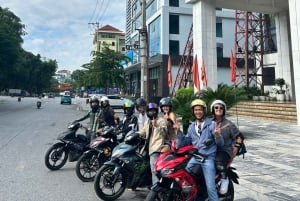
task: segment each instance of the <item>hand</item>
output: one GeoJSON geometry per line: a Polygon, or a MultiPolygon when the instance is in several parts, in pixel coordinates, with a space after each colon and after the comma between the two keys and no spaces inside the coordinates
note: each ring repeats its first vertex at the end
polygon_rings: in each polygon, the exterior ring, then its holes
{"type": "Polygon", "coordinates": [[[215,129],[214,132],[217,138],[218,137],[221,135],[221,127],[220,129],[221,124],[219,123],[220,124],[216,123],[215,125],[215,129]]]}

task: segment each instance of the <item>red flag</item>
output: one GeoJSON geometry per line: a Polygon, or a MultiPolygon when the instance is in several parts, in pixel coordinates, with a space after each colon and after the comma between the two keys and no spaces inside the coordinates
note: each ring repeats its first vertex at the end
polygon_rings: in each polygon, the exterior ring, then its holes
{"type": "Polygon", "coordinates": [[[230,63],[231,75],[231,80],[235,85],[236,83],[236,65],[235,65],[236,63],[234,55],[231,49],[230,63]]]}
{"type": "Polygon", "coordinates": [[[199,77],[198,66],[197,55],[195,55],[195,56],[192,68],[193,74],[194,87],[196,88],[197,92],[200,92],[200,82],[199,77]]]}
{"type": "Polygon", "coordinates": [[[204,57],[203,59],[202,57],[201,75],[201,79],[203,83],[203,86],[207,86],[206,69],[205,71],[204,57]]]}
{"type": "Polygon", "coordinates": [[[172,66],[171,61],[171,57],[169,54],[168,59],[168,67],[167,71],[168,79],[168,87],[171,88],[172,86],[172,72],[171,68],[172,66]]]}

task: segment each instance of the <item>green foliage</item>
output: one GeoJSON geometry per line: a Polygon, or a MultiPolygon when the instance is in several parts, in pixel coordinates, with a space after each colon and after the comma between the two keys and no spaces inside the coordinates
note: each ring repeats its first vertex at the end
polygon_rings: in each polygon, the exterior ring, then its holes
{"type": "Polygon", "coordinates": [[[104,47],[102,52],[94,52],[94,57],[90,63],[82,65],[86,70],[84,74],[83,73],[84,78],[83,78],[85,85],[82,86],[89,86],[95,88],[105,88],[114,87],[123,88],[126,86],[125,82],[124,73],[125,73],[123,67],[120,65],[121,61],[128,61],[128,58],[119,52],[115,52],[107,47],[104,47]]]}
{"type": "Polygon", "coordinates": [[[173,99],[173,105],[174,111],[177,115],[182,117],[183,131],[185,134],[190,123],[190,121],[194,121],[194,116],[192,115],[192,111],[190,105],[194,99],[199,98],[205,101],[207,105],[207,116],[211,116],[210,106],[213,101],[217,99],[221,99],[226,103],[227,109],[229,109],[241,100],[247,99],[246,92],[244,88],[236,88],[233,86],[228,86],[224,84],[219,84],[217,91],[210,88],[203,90],[198,94],[194,94],[193,88],[184,88],[180,89],[176,92],[176,96],[173,99]]]}

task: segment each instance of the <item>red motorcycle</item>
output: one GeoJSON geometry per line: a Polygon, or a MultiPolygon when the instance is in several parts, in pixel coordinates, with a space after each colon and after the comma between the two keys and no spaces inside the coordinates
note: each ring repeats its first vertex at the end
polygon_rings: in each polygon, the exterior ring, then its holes
{"type": "MultiPolygon", "coordinates": [[[[192,145],[185,145],[175,149],[175,145],[174,141],[170,152],[161,153],[155,163],[154,169],[157,175],[160,179],[160,181],[153,185],[150,191],[147,196],[146,201],[197,201],[201,200],[205,201],[208,200],[208,197],[204,178],[201,173],[200,166],[193,171],[186,170],[186,166],[191,157],[195,157],[199,159],[204,161],[205,157],[201,156],[198,152],[197,148],[192,145]]],[[[235,168],[228,166],[228,172],[229,184],[227,193],[223,195],[219,195],[219,200],[232,201],[234,200],[234,189],[233,182],[238,184],[238,176],[233,170],[235,168]]],[[[220,187],[220,182],[221,176],[217,173],[215,178],[216,186],[218,192],[220,187]]]]}

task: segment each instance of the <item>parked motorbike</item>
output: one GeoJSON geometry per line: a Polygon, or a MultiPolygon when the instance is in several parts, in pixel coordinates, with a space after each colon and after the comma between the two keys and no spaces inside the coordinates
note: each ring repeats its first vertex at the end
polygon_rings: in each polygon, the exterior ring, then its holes
{"type": "MultiPolygon", "coordinates": [[[[191,171],[187,170],[186,166],[188,162],[193,156],[197,158],[202,161],[204,161],[206,157],[201,156],[198,152],[197,148],[192,145],[185,145],[181,147],[175,148],[173,142],[172,151],[170,152],[161,153],[155,163],[154,169],[157,175],[161,179],[157,183],[153,185],[145,200],[148,201],[160,200],[161,201],[169,201],[173,200],[180,201],[208,200],[208,197],[204,177],[201,173],[201,169],[200,165],[191,171]]],[[[228,172],[229,184],[227,193],[223,195],[219,194],[219,200],[234,201],[234,189],[233,182],[238,184],[238,176],[233,170],[235,169],[232,167],[228,167],[228,172]]],[[[215,178],[217,191],[219,192],[221,175],[218,172],[215,178]]]]}
{"type": "Polygon", "coordinates": [[[116,146],[124,140],[125,134],[118,128],[107,126],[103,128],[100,136],[91,141],[89,145],[90,149],[85,152],[78,160],[76,166],[76,174],[81,181],[88,182],[93,181],[98,170],[104,163],[110,159],[112,151],[116,146]]]}
{"type": "Polygon", "coordinates": [[[134,189],[138,187],[146,187],[152,184],[150,167],[149,160],[149,156],[143,155],[137,152],[140,145],[145,143],[145,139],[144,139],[138,134],[131,131],[126,135],[124,142],[115,147],[112,153],[111,160],[104,163],[98,172],[95,178],[94,184],[94,188],[98,197],[103,200],[115,200],[121,196],[124,192],[126,188],[134,189]]]}
{"type": "Polygon", "coordinates": [[[42,102],[39,100],[38,100],[36,104],[37,104],[37,108],[40,109],[41,107],[42,102]]]}
{"type": "Polygon", "coordinates": [[[90,142],[90,138],[88,130],[88,128],[77,122],[72,122],[74,123],[69,124],[67,131],[61,133],[57,138],[60,142],[58,142],[51,146],[47,151],[45,155],[45,164],[48,169],[53,170],[57,170],[63,167],[66,163],[69,158],[69,162],[73,162],[78,160],[81,155],[88,149],[89,149],[88,145],[90,142]],[[77,132],[79,128],[81,128],[85,129],[85,134],[77,134],[77,132]]]}

